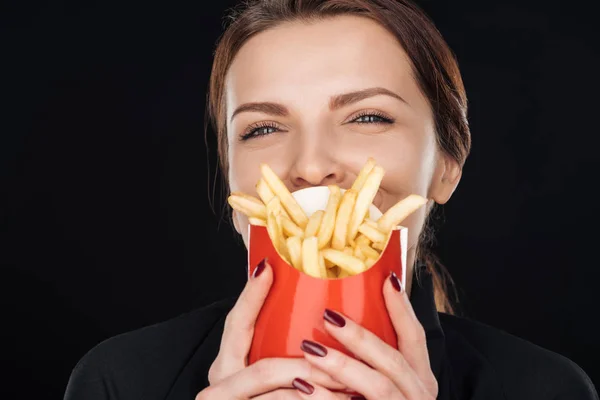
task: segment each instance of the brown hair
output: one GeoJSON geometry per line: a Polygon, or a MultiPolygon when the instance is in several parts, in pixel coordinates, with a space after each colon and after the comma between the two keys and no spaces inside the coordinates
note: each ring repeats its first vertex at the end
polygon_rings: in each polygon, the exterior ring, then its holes
{"type": "MultiPolygon", "coordinates": [[[[302,21],[309,22],[349,14],[371,18],[394,34],[412,62],[414,76],[432,108],[439,148],[463,166],[471,147],[470,132],[467,119],[467,98],[456,59],[439,32],[425,13],[409,0],[252,0],[242,2],[238,7],[232,8],[227,18],[229,23],[217,43],[210,79],[207,100],[207,117],[217,135],[217,145],[221,171],[225,182],[224,188],[228,193],[228,144],[226,128],[226,111],[224,101],[225,78],[232,60],[246,41],[257,34],[286,22],[302,21]]],[[[433,239],[431,222],[433,214],[430,209],[420,236],[416,257],[425,264],[432,275],[437,309],[441,312],[454,313],[454,308],[448,292],[451,287],[451,278],[446,270],[431,252],[431,244],[433,239]]]]}

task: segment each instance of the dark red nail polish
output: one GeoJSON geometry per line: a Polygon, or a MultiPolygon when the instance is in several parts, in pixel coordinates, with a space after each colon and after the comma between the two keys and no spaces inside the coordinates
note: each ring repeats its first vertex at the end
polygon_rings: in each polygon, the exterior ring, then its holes
{"type": "Polygon", "coordinates": [[[264,270],[266,266],[267,260],[267,258],[262,259],[255,269],[252,276],[254,277],[252,278],[257,278],[264,270]]]}
{"type": "Polygon", "coordinates": [[[309,395],[313,393],[314,391],[314,387],[307,382],[302,379],[298,378],[295,378],[292,383],[293,387],[302,392],[309,395]]]}
{"type": "Polygon", "coordinates": [[[308,340],[303,340],[301,345],[301,349],[306,352],[312,355],[320,357],[323,357],[327,355],[327,349],[321,345],[315,342],[308,340]]]}
{"type": "Polygon", "coordinates": [[[397,292],[401,292],[402,290],[402,285],[399,279],[393,270],[390,276],[390,280],[394,288],[397,292]]]}
{"type": "Polygon", "coordinates": [[[344,327],[346,323],[344,318],[339,314],[331,310],[327,309],[325,309],[324,315],[324,319],[334,325],[338,327],[344,327]]]}
{"type": "Polygon", "coordinates": [[[350,400],[366,400],[366,398],[364,396],[360,395],[355,395],[350,398],[350,400]]]}

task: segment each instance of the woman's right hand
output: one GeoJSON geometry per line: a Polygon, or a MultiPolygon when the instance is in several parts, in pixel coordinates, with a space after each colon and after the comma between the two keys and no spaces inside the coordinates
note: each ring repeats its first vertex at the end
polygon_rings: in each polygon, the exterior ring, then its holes
{"type": "MultiPolygon", "coordinates": [[[[247,359],[253,336],[255,323],[273,281],[272,269],[265,259],[256,269],[254,274],[249,280],[234,306],[227,316],[218,355],[210,367],[208,378],[210,385],[196,396],[196,400],[219,399],[301,399],[292,383],[296,377],[332,389],[345,389],[344,385],[336,381],[323,371],[313,366],[303,358],[275,358],[261,359],[248,367],[247,359]]],[[[340,394],[338,398],[347,398],[347,396],[340,394]]]]}

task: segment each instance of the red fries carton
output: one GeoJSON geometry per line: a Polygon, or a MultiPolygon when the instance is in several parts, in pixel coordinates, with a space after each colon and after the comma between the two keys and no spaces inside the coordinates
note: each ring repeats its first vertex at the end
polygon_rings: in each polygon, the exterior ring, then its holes
{"type": "MultiPolygon", "coordinates": [[[[324,325],[323,313],[326,308],[342,313],[375,334],[392,347],[397,349],[397,338],[386,308],[382,292],[384,283],[393,270],[405,287],[406,275],[407,228],[399,226],[394,229],[377,262],[360,274],[337,279],[323,279],[310,276],[298,270],[281,258],[274,247],[265,226],[249,225],[248,277],[250,277],[261,260],[266,257],[273,270],[273,284],[257,319],[248,361],[251,364],[263,358],[277,357],[302,358],[301,342],[306,339],[316,341],[354,357],[346,348],[326,332],[324,325]]],[[[324,210],[328,200],[329,190],[326,186],[303,189],[292,194],[308,216],[318,209],[324,210]]],[[[370,218],[376,220],[382,215],[372,204],[369,212],[370,218]]]]}

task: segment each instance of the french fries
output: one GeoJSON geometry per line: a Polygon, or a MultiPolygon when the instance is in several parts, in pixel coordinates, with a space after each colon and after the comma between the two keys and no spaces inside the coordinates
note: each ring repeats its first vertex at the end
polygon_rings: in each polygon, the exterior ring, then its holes
{"type": "Polygon", "coordinates": [[[318,246],[320,250],[327,246],[331,239],[334,231],[338,207],[342,196],[340,188],[334,185],[330,185],[328,186],[330,193],[326,207],[325,213],[322,220],[318,236],[318,246]]]}
{"type": "Polygon", "coordinates": [[[321,224],[322,219],[324,215],[325,211],[321,210],[318,210],[311,215],[308,221],[306,228],[304,232],[305,237],[313,236],[317,236],[318,231],[321,224]]]}
{"type": "Polygon", "coordinates": [[[338,250],[342,250],[346,244],[347,235],[351,214],[355,204],[357,196],[357,192],[351,189],[349,189],[343,194],[336,218],[331,247],[338,250]]]}
{"type": "Polygon", "coordinates": [[[288,213],[293,221],[301,228],[305,228],[308,222],[308,218],[302,209],[293,197],[285,185],[275,173],[268,165],[263,163],[260,167],[262,175],[262,177],[275,195],[279,198],[281,203],[288,213]]]}
{"type": "Polygon", "coordinates": [[[255,187],[258,197],[240,192],[232,192],[227,201],[231,207],[247,216],[251,225],[265,226],[274,247],[282,258],[294,268],[313,277],[323,279],[339,279],[361,273],[375,264],[386,246],[392,231],[407,217],[426,203],[427,199],[415,194],[411,194],[391,207],[376,221],[369,219],[369,209],[378,191],[385,172],[381,166],[377,165],[373,158],[369,158],[359,173],[351,187],[342,194],[341,188],[336,185],[329,185],[329,197],[324,210],[317,210],[309,216],[305,213],[283,182],[267,164],[260,164],[261,177],[255,187]]]}
{"type": "Polygon", "coordinates": [[[362,187],[358,193],[350,221],[347,234],[347,241],[352,242],[358,233],[358,229],[367,214],[368,210],[374,199],[384,175],[384,171],[382,167],[375,165],[369,173],[362,187]]]}
{"type": "Polygon", "coordinates": [[[322,277],[320,272],[321,268],[320,262],[319,258],[320,258],[318,247],[318,242],[316,237],[312,236],[313,237],[306,237],[303,239],[302,250],[302,259],[303,271],[307,274],[314,277],[322,277]]]}
{"type": "Polygon", "coordinates": [[[412,194],[394,205],[383,214],[378,221],[378,226],[381,231],[386,232],[390,231],[401,222],[409,215],[425,204],[427,200],[419,195],[412,194]]]}
{"type": "Polygon", "coordinates": [[[302,272],[302,238],[299,236],[291,236],[287,238],[286,243],[292,266],[302,272]]]}

